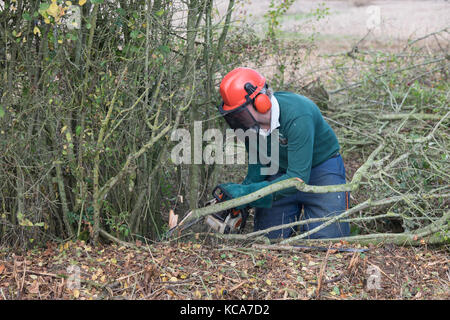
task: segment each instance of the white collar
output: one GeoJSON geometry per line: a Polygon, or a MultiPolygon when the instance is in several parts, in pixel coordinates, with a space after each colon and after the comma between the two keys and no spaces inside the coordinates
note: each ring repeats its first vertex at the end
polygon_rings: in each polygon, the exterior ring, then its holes
{"type": "Polygon", "coordinates": [[[279,104],[277,100],[273,94],[271,97],[271,101],[272,105],[270,111],[271,109],[271,125],[269,130],[261,129],[259,130],[260,134],[264,136],[268,136],[271,132],[280,126],[279,119],[280,111],[279,104]]]}

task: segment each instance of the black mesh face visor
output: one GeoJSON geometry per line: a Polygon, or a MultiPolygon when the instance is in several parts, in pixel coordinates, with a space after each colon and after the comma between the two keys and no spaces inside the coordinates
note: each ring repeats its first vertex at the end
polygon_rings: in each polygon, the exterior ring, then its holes
{"type": "Polygon", "coordinates": [[[223,115],[230,128],[234,130],[239,129],[245,130],[254,129],[257,133],[260,127],[259,124],[248,110],[246,105],[241,106],[231,111],[227,111],[223,110],[222,105],[219,108],[220,113],[223,115]]]}

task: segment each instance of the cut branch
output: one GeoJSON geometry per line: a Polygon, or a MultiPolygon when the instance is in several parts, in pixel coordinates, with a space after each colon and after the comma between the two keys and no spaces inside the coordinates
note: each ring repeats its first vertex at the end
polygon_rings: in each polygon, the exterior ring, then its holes
{"type": "Polygon", "coordinates": [[[189,217],[182,221],[184,224],[195,219],[211,214],[226,210],[250,203],[273,193],[290,188],[295,187],[297,190],[308,193],[324,193],[347,192],[356,190],[360,185],[362,177],[367,174],[368,169],[372,166],[375,158],[384,147],[383,143],[377,148],[375,149],[364,164],[358,169],[350,183],[338,185],[320,186],[307,185],[307,184],[298,178],[291,178],[270,185],[248,195],[216,204],[193,210],[191,215],[189,217]]]}

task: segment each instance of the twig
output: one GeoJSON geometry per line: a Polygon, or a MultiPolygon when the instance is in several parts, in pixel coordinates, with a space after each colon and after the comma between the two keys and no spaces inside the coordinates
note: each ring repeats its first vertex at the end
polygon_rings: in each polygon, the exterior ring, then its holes
{"type": "Polygon", "coordinates": [[[135,244],[121,240],[113,236],[104,230],[103,229],[99,229],[99,233],[104,237],[111,241],[112,241],[122,246],[133,248],[136,248],[137,246],[135,244]]]}
{"type": "Polygon", "coordinates": [[[449,27],[447,27],[443,29],[438,31],[434,32],[431,33],[418,38],[412,41],[409,41],[403,50],[404,50],[409,46],[410,46],[415,43],[422,40],[427,38],[431,36],[433,36],[442,32],[448,32],[449,27]]]}
{"type": "Polygon", "coordinates": [[[29,273],[45,276],[48,276],[56,278],[61,278],[61,275],[50,273],[40,272],[31,270],[27,270],[28,274],[29,273]]]}
{"type": "MultiPolygon", "coordinates": [[[[347,272],[348,271],[345,271],[343,272],[337,276],[327,280],[324,280],[322,281],[322,285],[325,284],[333,283],[338,281],[342,280],[342,279],[347,272]]],[[[318,282],[312,281],[308,281],[308,283],[314,285],[318,285],[318,282]]]]}
{"type": "Polygon", "coordinates": [[[402,120],[406,118],[414,119],[419,120],[440,120],[442,117],[442,115],[436,114],[416,113],[417,114],[401,113],[393,113],[391,114],[381,114],[376,117],[380,120],[402,120]]]}
{"type": "Polygon", "coordinates": [[[128,278],[142,273],[146,270],[142,270],[137,272],[136,272],[129,275],[123,276],[119,278],[116,279],[114,283],[115,283],[128,278]]]}
{"type": "Polygon", "coordinates": [[[320,299],[320,291],[322,287],[322,282],[324,274],[327,264],[331,246],[331,242],[329,245],[328,251],[327,249],[326,255],[322,264],[321,267],[319,276],[318,281],[316,293],[316,298],[319,299],[320,299]]]}
{"type": "Polygon", "coordinates": [[[446,113],[435,126],[433,129],[427,136],[414,139],[403,139],[408,143],[423,143],[428,141],[432,139],[433,138],[435,133],[439,127],[450,114],[450,111],[446,113]]]}
{"type": "Polygon", "coordinates": [[[22,281],[20,289],[20,292],[22,292],[24,284],[26,272],[26,257],[23,262],[24,266],[22,281]]]}
{"type": "Polygon", "coordinates": [[[393,279],[382,270],[381,268],[369,261],[366,261],[373,266],[385,276],[391,281],[398,286],[400,285],[393,279]]]}
{"type": "Polygon", "coordinates": [[[230,293],[235,290],[239,288],[243,285],[249,281],[245,280],[240,283],[232,287],[228,292],[230,293]]]}

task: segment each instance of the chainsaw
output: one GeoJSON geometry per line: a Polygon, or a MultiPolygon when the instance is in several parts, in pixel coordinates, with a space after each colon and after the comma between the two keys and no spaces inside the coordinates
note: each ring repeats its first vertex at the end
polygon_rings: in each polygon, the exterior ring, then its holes
{"type": "MultiPolygon", "coordinates": [[[[204,219],[204,223],[210,227],[210,229],[218,233],[226,234],[237,233],[241,232],[245,227],[249,212],[247,208],[243,209],[237,209],[233,208],[212,214],[205,217],[201,217],[185,224],[186,219],[190,217],[193,211],[188,212],[179,224],[169,230],[166,235],[166,238],[170,237],[173,232],[178,229],[180,232],[189,228],[204,219]]],[[[214,198],[208,201],[204,206],[212,205],[221,202],[227,201],[232,199],[232,196],[225,190],[219,186],[216,186],[213,191],[212,194],[214,198]]]]}
{"type": "MultiPolygon", "coordinates": [[[[238,233],[242,231],[245,227],[246,221],[248,217],[248,208],[241,209],[237,209],[233,208],[216,213],[210,215],[205,218],[205,223],[213,230],[219,233],[226,234],[234,233],[238,233]]],[[[218,185],[213,191],[213,195],[216,203],[231,200],[232,196],[218,185]]]]}

